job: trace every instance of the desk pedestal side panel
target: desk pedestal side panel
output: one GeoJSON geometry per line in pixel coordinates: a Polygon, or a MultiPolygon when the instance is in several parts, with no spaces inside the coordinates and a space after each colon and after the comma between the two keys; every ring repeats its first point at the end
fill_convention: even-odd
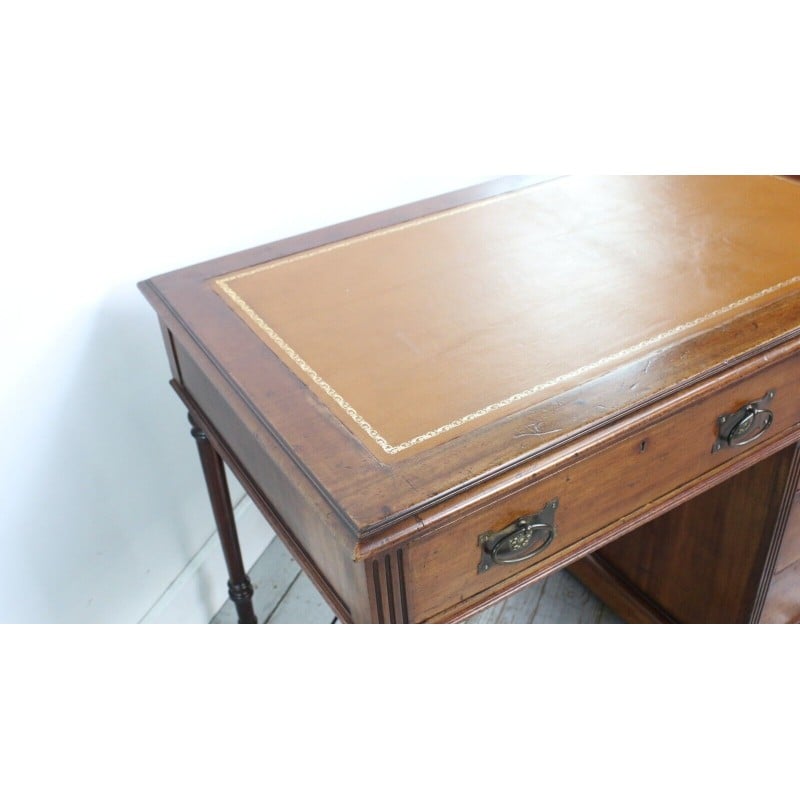
{"type": "MultiPolygon", "coordinates": [[[[792,445],[605,547],[570,568],[574,575],[626,620],[633,622],[742,623],[759,622],[767,593],[774,594],[770,585],[781,540],[786,530],[800,468],[800,448],[792,445]]],[[[787,597],[783,598],[783,616],[791,617],[787,597]]],[[[788,539],[795,539],[790,529],[788,539]]]]}
{"type": "Polygon", "coordinates": [[[760,620],[763,623],[800,623],[800,491],[795,495],[783,540],[760,620]]]}
{"type": "Polygon", "coordinates": [[[212,443],[291,552],[343,622],[369,622],[375,613],[370,605],[364,564],[353,559],[356,539],[331,507],[324,500],[310,481],[263,428],[255,435],[260,426],[238,396],[233,393],[227,396],[208,376],[214,369],[210,362],[200,366],[207,359],[198,351],[189,355],[190,342],[182,343],[173,337],[172,360],[174,365],[175,387],[194,415],[202,421],[212,443]]]}

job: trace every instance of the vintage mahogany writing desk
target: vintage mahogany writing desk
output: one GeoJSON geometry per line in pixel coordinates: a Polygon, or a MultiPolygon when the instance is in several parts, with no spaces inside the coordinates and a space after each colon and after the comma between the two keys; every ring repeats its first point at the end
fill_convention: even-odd
{"type": "Polygon", "coordinates": [[[249,581],[242,566],[222,464],[228,464],[343,622],[455,622],[566,564],[627,620],[737,622],[794,618],[800,608],[800,532],[789,521],[800,470],[800,183],[778,177],[567,177],[538,183],[517,178],[492,182],[153,278],[140,286],[160,316],[175,389],[188,407],[230,572],[230,590],[242,621],[254,621],[249,581]]]}

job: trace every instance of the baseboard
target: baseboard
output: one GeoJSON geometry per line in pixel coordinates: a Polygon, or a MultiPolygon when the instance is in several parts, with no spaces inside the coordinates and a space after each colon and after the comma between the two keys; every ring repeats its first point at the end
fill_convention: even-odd
{"type": "MultiPolygon", "coordinates": [[[[210,534],[201,548],[183,569],[158,600],[139,622],[143,623],[207,623],[211,620],[227,599],[227,571],[216,531],[210,534]]],[[[274,537],[274,531],[246,495],[234,509],[245,568],[249,570],[262,554],[274,537]]]]}

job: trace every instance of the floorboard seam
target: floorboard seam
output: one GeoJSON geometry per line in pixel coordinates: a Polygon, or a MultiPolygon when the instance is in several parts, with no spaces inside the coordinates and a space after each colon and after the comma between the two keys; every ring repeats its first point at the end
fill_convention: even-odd
{"type": "Polygon", "coordinates": [[[291,590],[302,574],[303,574],[301,569],[295,576],[281,596],[271,611],[262,624],[268,624],[275,614],[291,590]]]}
{"type": "Polygon", "coordinates": [[[547,580],[545,579],[542,586],[537,599],[536,604],[532,613],[529,619],[528,624],[535,624],[535,620],[539,610],[542,600],[545,595],[547,587],[547,580]]]}

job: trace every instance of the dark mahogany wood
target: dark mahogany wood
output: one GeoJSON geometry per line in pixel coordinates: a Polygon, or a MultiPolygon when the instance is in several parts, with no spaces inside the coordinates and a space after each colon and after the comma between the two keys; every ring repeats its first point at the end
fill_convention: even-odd
{"type": "MultiPolygon", "coordinates": [[[[140,284],[142,289],[170,330],[174,343],[196,357],[195,346],[212,364],[215,386],[227,396],[236,394],[248,405],[255,430],[267,430],[348,526],[363,540],[457,493],[465,493],[489,477],[512,472],[522,464],[540,458],[676,392],[714,377],[799,335],[800,327],[800,286],[771,298],[768,308],[744,306],[733,318],[721,317],[712,325],[695,328],[683,339],[625,360],[613,370],[551,397],[544,397],[432,448],[412,451],[387,464],[374,457],[309,389],[230,309],[211,288],[213,279],[239,269],[372,232],[405,221],[512,191],[526,185],[523,179],[507,179],[420,202],[160,276],[140,284]],[[532,420],[541,433],[529,435],[532,420]]],[[[298,314],[303,314],[302,295],[294,300],[298,314]]],[[[568,335],[570,319],[565,318],[564,336],[568,335]]],[[[184,382],[197,399],[198,393],[184,382]]]]}
{"type": "MultiPolygon", "coordinates": [[[[332,584],[336,577],[335,566],[324,559],[324,553],[317,553],[317,561],[312,559],[304,546],[304,532],[315,532],[314,524],[327,525],[329,533],[335,530],[335,521],[320,514],[311,517],[290,515],[285,519],[266,495],[261,486],[263,479],[260,472],[248,468],[228,441],[215,427],[193,399],[177,381],[173,380],[171,385],[189,411],[191,417],[198,420],[214,450],[236,477],[277,535],[283,542],[293,557],[306,573],[335,612],[340,622],[347,623],[354,621],[352,608],[356,609],[358,621],[370,620],[366,597],[364,597],[364,609],[359,608],[356,601],[349,607],[332,584]],[[330,570],[328,576],[321,571],[320,566],[330,570]],[[258,481],[253,475],[259,475],[258,481]]],[[[366,573],[355,569],[348,576],[355,590],[361,590],[359,578],[366,573]]],[[[293,484],[283,485],[276,479],[271,482],[284,490],[289,497],[293,484]]],[[[301,476],[293,475],[296,485],[302,484],[301,476]]],[[[289,465],[281,464],[282,468],[289,474],[289,465]]],[[[241,455],[245,448],[236,448],[241,455]]],[[[265,459],[261,459],[262,467],[265,459]]]]}
{"type": "Polygon", "coordinates": [[[640,624],[665,623],[673,623],[678,622],[653,601],[607,561],[602,558],[602,550],[587,556],[567,567],[568,571],[627,622],[640,624]]]}
{"type": "Polygon", "coordinates": [[[189,413],[189,421],[191,425],[191,434],[195,438],[213,512],[229,575],[228,585],[230,598],[234,602],[240,623],[258,623],[252,604],[253,588],[244,567],[223,461],[212,445],[206,433],[189,413]]]}
{"type": "Polygon", "coordinates": [[[776,563],[774,573],[770,584],[761,618],[761,623],[800,623],[800,491],[795,496],[788,518],[786,529],[776,563]]]}
{"type": "Polygon", "coordinates": [[[794,497],[800,469],[800,448],[792,445],[602,549],[588,559],[572,565],[570,571],[623,618],[633,622],[748,623],[759,622],[794,497]]]}
{"type": "Polygon", "coordinates": [[[403,549],[400,548],[394,551],[388,551],[380,557],[370,560],[367,568],[371,578],[371,599],[376,621],[380,623],[408,623],[410,619],[406,592],[405,561],[407,557],[403,549]]]}
{"type": "MultiPolygon", "coordinates": [[[[591,216],[606,196],[601,184],[573,195],[550,182],[537,211],[474,224],[452,212],[458,206],[513,193],[532,182],[516,177],[435,198],[150,279],[140,286],[160,318],[175,389],[191,413],[240,615],[249,618],[251,588],[243,568],[222,463],[234,474],[343,622],[455,622],[606,545],[608,550],[575,568],[617,594],[608,603],[640,621],[754,620],[767,594],[798,468],[789,455],[800,433],[800,266],[793,215],[800,212],[800,192],[794,182],[760,178],[657,181],[664,205],[619,215],[645,183],[615,184],[620,203],[591,216]],[[357,381],[381,388],[370,365],[402,377],[401,387],[431,384],[443,369],[457,380],[429,402],[401,402],[387,389],[369,401],[389,421],[430,417],[441,402],[441,420],[423,423],[413,434],[456,419],[449,401],[497,369],[498,380],[535,356],[561,364],[547,343],[575,336],[577,378],[469,422],[457,432],[388,456],[358,428],[355,405],[346,413],[321,389],[326,375],[304,371],[221,292],[219,279],[237,269],[268,277],[263,265],[274,260],[263,298],[278,304],[262,312],[267,322],[319,319],[326,335],[308,338],[307,368],[331,356],[357,381]],[[512,336],[494,348],[498,310],[473,329],[487,298],[463,291],[465,276],[490,290],[500,265],[522,252],[525,259],[507,282],[522,299],[539,298],[552,275],[574,274],[618,288],[626,308],[650,313],[632,329],[644,338],[599,369],[581,361],[584,343],[576,331],[595,330],[605,308],[592,293],[564,292],[546,302],[558,318],[558,337],[512,336]],[[479,572],[481,533],[501,530],[559,497],[553,544],[532,559],[479,572]],[[447,335],[425,335],[433,312],[408,275],[428,262],[443,270],[441,284],[453,288],[452,328],[487,350],[479,369],[453,369],[447,335]],[[749,445],[713,451],[720,415],[733,413],[774,389],[774,423],[749,445]],[[362,262],[339,243],[357,238],[369,244],[362,261],[370,268],[339,282],[352,295],[310,291],[309,251],[337,252],[325,274],[329,279],[362,262]],[[404,298],[396,327],[397,348],[380,343],[366,360],[342,331],[376,332],[382,306],[370,302],[399,293],[404,298]],[[653,262],[656,249],[665,260],[664,275],[691,274],[670,297],[651,292],[660,275],[638,287],[629,279],[653,262]],[[484,235],[499,247],[474,264],[455,245],[484,235]],[[463,226],[440,235],[415,220],[434,213],[463,226]],[[719,228],[713,212],[732,196],[745,204],[719,228]],[[397,246],[380,231],[409,221],[397,246]],[[707,298],[694,321],[684,318],[696,295],[707,298]],[[419,362],[409,371],[407,355],[420,346],[419,362]],[[645,524],[642,538],[621,539],[645,524]],[[513,253],[502,249],[508,240],[519,241],[513,253]],[[575,239],[579,250],[559,249],[575,239]]],[[[786,550],[777,572],[791,580],[796,559],[786,550]]],[[[528,301],[519,323],[539,317],[528,301]]]]}

